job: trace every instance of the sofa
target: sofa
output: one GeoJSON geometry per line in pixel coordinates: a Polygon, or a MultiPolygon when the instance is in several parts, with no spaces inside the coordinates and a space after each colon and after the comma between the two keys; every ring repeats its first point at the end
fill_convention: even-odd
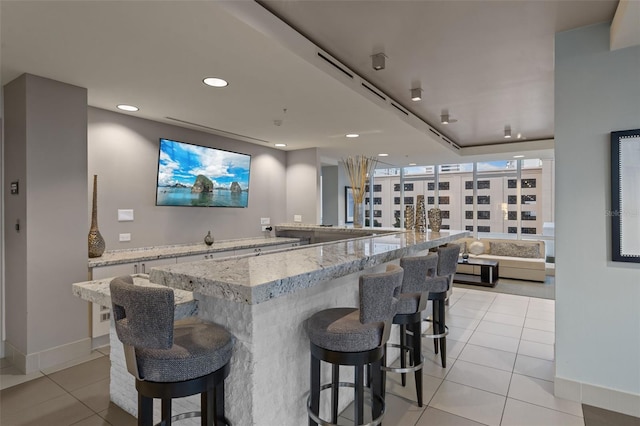
{"type": "MultiPolygon", "coordinates": [[[[464,238],[454,242],[461,245],[461,253],[468,253],[470,259],[476,258],[480,259],[495,260],[499,262],[499,278],[508,278],[544,282],[546,277],[545,260],[545,241],[529,240],[495,239],[490,238],[484,239],[464,238]]],[[[458,264],[457,273],[480,275],[480,267],[467,264],[458,264]]]]}

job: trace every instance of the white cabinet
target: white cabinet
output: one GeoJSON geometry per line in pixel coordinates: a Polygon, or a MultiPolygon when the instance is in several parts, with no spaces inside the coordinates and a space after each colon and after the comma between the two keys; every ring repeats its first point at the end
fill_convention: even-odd
{"type": "MultiPolygon", "coordinates": [[[[92,268],[92,279],[100,279],[139,273],[148,273],[151,267],[172,264],[176,264],[176,257],[168,258],[142,261],[130,263],[105,266],[92,268]]],[[[110,307],[102,306],[92,302],[91,311],[91,336],[95,338],[109,333],[111,311],[110,307]]]]}

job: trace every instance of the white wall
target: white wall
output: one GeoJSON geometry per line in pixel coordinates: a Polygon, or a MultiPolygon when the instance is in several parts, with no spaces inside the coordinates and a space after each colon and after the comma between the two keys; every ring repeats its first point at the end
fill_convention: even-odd
{"type": "Polygon", "coordinates": [[[321,198],[320,187],[320,176],[321,166],[320,159],[317,148],[306,149],[287,152],[286,195],[287,204],[286,213],[286,222],[294,222],[294,215],[302,215],[302,223],[311,224],[318,224],[320,220],[320,202],[321,198]]]}
{"type": "MultiPolygon", "coordinates": [[[[285,189],[286,159],[283,151],[183,128],[95,108],[89,108],[88,145],[88,176],[87,189],[91,200],[92,176],[98,174],[98,225],[108,250],[170,244],[201,242],[209,229],[216,240],[232,239],[256,236],[262,236],[260,217],[270,217],[272,225],[285,221],[285,189]],[[155,195],[159,138],[165,138],[252,155],[248,208],[168,207],[155,206],[155,195]],[[117,209],[134,209],[134,222],[117,222],[117,209]],[[119,242],[119,233],[131,233],[131,242],[119,242]]],[[[90,203],[86,208],[89,216],[91,208],[90,203]]]]}
{"type": "Polygon", "coordinates": [[[610,194],[610,131],[640,128],[640,46],[609,52],[609,24],[600,24],[558,34],[556,38],[555,77],[556,243],[556,394],[589,404],[640,416],[640,264],[611,263],[610,194]]]}

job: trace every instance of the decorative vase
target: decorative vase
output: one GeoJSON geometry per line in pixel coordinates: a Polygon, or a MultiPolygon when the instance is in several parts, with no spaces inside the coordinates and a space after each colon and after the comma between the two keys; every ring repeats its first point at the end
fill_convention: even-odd
{"type": "Polygon", "coordinates": [[[419,232],[427,232],[426,215],[426,210],[425,206],[424,195],[417,195],[417,204],[415,216],[415,229],[419,232]]]}
{"type": "Polygon", "coordinates": [[[364,205],[361,203],[359,203],[354,200],[353,213],[353,227],[356,228],[362,228],[364,223],[364,205]]]}
{"type": "Polygon", "coordinates": [[[97,218],[97,175],[94,175],[93,186],[92,214],[91,225],[88,237],[88,254],[89,258],[99,257],[104,253],[105,247],[105,242],[98,229],[97,218]]]}
{"type": "Polygon", "coordinates": [[[414,229],[415,225],[415,215],[414,206],[412,205],[406,205],[405,207],[404,218],[405,228],[406,230],[410,230],[414,229]]]}
{"type": "Polygon", "coordinates": [[[442,220],[441,214],[441,210],[437,208],[431,208],[428,213],[429,224],[429,228],[430,228],[432,232],[439,232],[441,228],[442,220]]]}
{"type": "Polygon", "coordinates": [[[208,231],[207,235],[204,237],[204,241],[206,245],[210,246],[213,244],[214,240],[214,239],[211,234],[211,231],[208,231]]]}

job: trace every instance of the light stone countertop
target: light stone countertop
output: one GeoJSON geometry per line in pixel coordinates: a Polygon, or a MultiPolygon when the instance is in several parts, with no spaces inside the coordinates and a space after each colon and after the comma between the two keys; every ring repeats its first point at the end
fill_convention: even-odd
{"type": "Polygon", "coordinates": [[[255,248],[262,247],[299,242],[300,238],[272,237],[255,237],[242,239],[216,241],[211,246],[207,246],[204,242],[191,244],[184,244],[160,246],[108,251],[105,251],[101,257],[88,259],[88,267],[95,267],[167,258],[192,255],[213,253],[239,249],[255,248]]]}
{"type": "Polygon", "coordinates": [[[383,228],[379,227],[373,228],[367,227],[357,228],[345,226],[331,226],[315,225],[299,223],[286,223],[284,224],[280,224],[275,226],[276,233],[280,231],[304,231],[319,232],[336,233],[353,234],[354,236],[368,236],[404,232],[404,230],[397,228],[383,228]]]}
{"type": "Polygon", "coordinates": [[[159,267],[153,269],[150,274],[150,280],[156,283],[205,295],[246,304],[258,304],[317,284],[323,281],[340,277],[426,250],[469,235],[468,231],[450,231],[421,233],[410,231],[344,240],[301,247],[291,250],[263,254],[259,256],[206,260],[159,267]]]}
{"type": "MultiPolygon", "coordinates": [[[[114,278],[105,278],[107,279],[96,280],[72,284],[72,294],[87,301],[110,307],[111,303],[109,283],[114,278]]],[[[175,310],[174,319],[179,319],[194,316],[197,310],[197,302],[193,297],[193,293],[189,291],[174,289],[174,294],[175,310]]],[[[135,285],[139,285],[157,287],[163,287],[160,285],[149,282],[148,275],[144,274],[135,274],[133,277],[135,285]]]]}

